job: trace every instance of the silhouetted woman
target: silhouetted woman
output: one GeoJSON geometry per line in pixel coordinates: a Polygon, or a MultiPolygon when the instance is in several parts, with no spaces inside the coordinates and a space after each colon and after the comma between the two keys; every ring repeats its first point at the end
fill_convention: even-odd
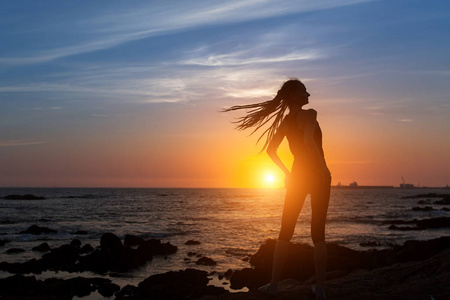
{"type": "Polygon", "coordinates": [[[234,106],[223,111],[246,109],[248,114],[243,117],[239,118],[237,128],[241,130],[254,127],[254,132],[273,119],[273,123],[263,133],[258,140],[267,134],[263,150],[267,149],[267,153],[273,161],[285,174],[286,191],[281,228],[274,254],[271,282],[259,288],[261,292],[275,296],[278,292],[278,284],[288,253],[289,243],[293,235],[297,220],[307,194],[311,194],[311,207],[312,211],[311,226],[311,234],[314,245],[314,257],[316,276],[316,285],[312,287],[317,299],[325,299],[324,283],[327,264],[327,253],[325,241],[325,224],[329,201],[331,177],[324,156],[322,145],[322,133],[316,118],[318,113],[312,109],[304,110],[303,106],[309,103],[308,99],[310,95],[302,82],[297,79],[291,79],[284,83],[274,99],[261,103],[238,106],[234,106]],[[290,172],[277,154],[277,149],[285,136],[288,140],[290,150],[295,158],[290,172]],[[289,113],[285,116],[285,112],[288,108],[289,113]]]}

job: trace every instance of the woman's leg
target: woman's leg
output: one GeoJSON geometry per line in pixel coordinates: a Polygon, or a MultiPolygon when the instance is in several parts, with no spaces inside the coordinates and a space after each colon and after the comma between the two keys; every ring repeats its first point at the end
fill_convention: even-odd
{"type": "Polygon", "coordinates": [[[286,192],[285,201],[283,211],[281,228],[278,240],[275,248],[272,271],[272,278],[271,283],[275,286],[277,286],[280,280],[281,276],[288,254],[289,243],[293,235],[299,214],[302,208],[306,196],[306,192],[303,192],[297,189],[288,189],[286,192]]]}
{"type": "Polygon", "coordinates": [[[323,179],[323,183],[318,185],[311,194],[312,217],[311,222],[311,233],[314,246],[314,259],[316,275],[316,286],[323,289],[324,285],[327,266],[327,250],[325,242],[325,225],[329,202],[331,177],[327,177],[323,179]]]}

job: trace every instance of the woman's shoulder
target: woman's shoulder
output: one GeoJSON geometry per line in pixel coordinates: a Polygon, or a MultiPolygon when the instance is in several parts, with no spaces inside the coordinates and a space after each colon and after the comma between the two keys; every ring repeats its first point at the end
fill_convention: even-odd
{"type": "Polygon", "coordinates": [[[306,110],[300,110],[298,115],[301,117],[311,119],[315,119],[317,116],[317,111],[313,109],[308,109],[306,110]]]}

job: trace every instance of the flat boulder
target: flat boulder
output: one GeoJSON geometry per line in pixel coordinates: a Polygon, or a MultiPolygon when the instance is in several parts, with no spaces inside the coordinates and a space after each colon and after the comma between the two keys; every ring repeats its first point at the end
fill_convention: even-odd
{"type": "Polygon", "coordinates": [[[201,242],[194,240],[187,240],[189,241],[185,242],[185,245],[197,245],[201,244],[201,242]]]}
{"type": "Polygon", "coordinates": [[[37,225],[31,225],[27,230],[19,232],[21,233],[19,234],[28,234],[39,235],[43,233],[57,233],[57,231],[46,227],[41,227],[37,225]]]}
{"type": "Polygon", "coordinates": [[[5,195],[4,199],[9,200],[42,200],[46,199],[45,197],[37,196],[30,194],[20,195],[12,194],[11,194],[6,196],[5,195]]]}
{"type": "Polygon", "coordinates": [[[196,262],[197,265],[212,266],[218,265],[217,264],[217,262],[210,258],[206,257],[203,257],[199,258],[196,262]]]}
{"type": "Polygon", "coordinates": [[[145,241],[142,238],[134,235],[126,234],[124,240],[124,245],[127,246],[137,246],[143,243],[145,241]]]}
{"type": "Polygon", "coordinates": [[[32,248],[33,251],[42,252],[47,252],[51,250],[50,245],[49,247],[48,243],[41,243],[41,244],[32,248]]]}

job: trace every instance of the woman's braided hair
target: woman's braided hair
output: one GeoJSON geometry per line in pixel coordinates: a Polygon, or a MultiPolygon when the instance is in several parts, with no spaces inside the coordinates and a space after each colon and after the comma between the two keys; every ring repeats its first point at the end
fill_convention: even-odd
{"type": "Polygon", "coordinates": [[[265,150],[281,124],[284,117],[284,114],[288,106],[290,99],[288,96],[292,90],[294,88],[300,84],[304,87],[303,83],[298,78],[291,78],[290,80],[286,81],[278,91],[276,96],[271,100],[259,103],[233,106],[221,111],[226,112],[243,109],[247,110],[247,114],[243,117],[239,117],[237,121],[232,122],[238,124],[235,129],[244,130],[252,127],[256,128],[251,132],[251,136],[254,133],[273,119],[273,123],[266,129],[264,131],[258,139],[257,144],[266,134],[266,139],[261,152],[265,150]]]}

